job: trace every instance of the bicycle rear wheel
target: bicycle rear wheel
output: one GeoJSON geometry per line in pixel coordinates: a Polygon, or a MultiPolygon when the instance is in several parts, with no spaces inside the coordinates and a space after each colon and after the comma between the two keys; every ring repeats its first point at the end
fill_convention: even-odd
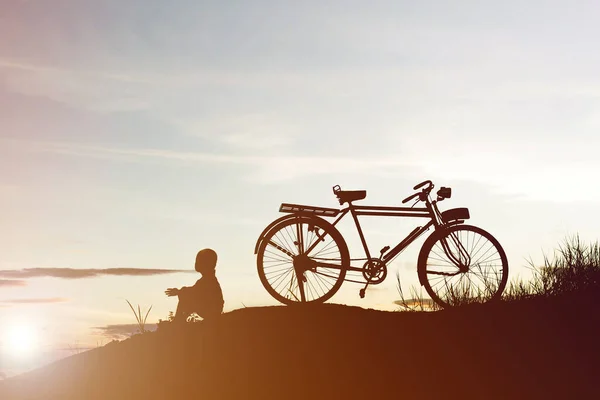
{"type": "Polygon", "coordinates": [[[480,228],[468,225],[457,225],[438,231],[428,238],[422,247],[418,262],[418,269],[421,280],[431,298],[442,307],[456,306],[461,304],[477,302],[482,303],[500,298],[507,282],[508,274],[508,262],[504,251],[500,244],[492,235],[480,228]]]}
{"type": "Polygon", "coordinates": [[[349,263],[349,253],[345,241],[337,229],[324,219],[300,215],[294,218],[287,219],[274,226],[265,236],[260,245],[257,254],[257,269],[262,284],[273,297],[284,304],[303,303],[317,303],[326,301],[336,293],[343,282],[349,263]]]}

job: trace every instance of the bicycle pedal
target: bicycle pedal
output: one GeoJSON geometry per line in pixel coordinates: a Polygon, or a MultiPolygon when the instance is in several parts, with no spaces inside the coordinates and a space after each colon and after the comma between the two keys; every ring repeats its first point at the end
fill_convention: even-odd
{"type": "Polygon", "coordinates": [[[363,288],[364,289],[360,289],[359,294],[360,298],[364,298],[365,296],[365,289],[363,288]]]}

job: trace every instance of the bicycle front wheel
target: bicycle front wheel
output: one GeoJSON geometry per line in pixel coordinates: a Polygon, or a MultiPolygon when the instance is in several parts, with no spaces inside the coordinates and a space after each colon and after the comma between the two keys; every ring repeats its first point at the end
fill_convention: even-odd
{"type": "Polygon", "coordinates": [[[262,284],[273,297],[284,304],[303,303],[317,303],[326,301],[336,293],[343,282],[349,263],[349,253],[345,241],[337,229],[325,220],[308,216],[300,215],[294,218],[287,219],[274,226],[265,236],[260,245],[257,254],[257,269],[262,284]]]}
{"type": "Polygon", "coordinates": [[[431,298],[439,305],[443,307],[455,306],[467,303],[482,303],[500,298],[507,282],[508,274],[508,264],[505,252],[499,243],[492,235],[480,228],[468,225],[456,225],[436,232],[427,239],[422,248],[418,262],[418,270],[421,281],[431,298]]]}

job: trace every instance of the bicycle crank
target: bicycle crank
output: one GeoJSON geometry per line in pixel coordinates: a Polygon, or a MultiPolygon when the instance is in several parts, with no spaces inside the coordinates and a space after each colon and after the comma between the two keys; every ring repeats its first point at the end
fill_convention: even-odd
{"type": "Polygon", "coordinates": [[[362,274],[366,281],[365,285],[359,292],[360,298],[365,298],[366,290],[370,284],[378,284],[384,281],[387,276],[387,268],[386,263],[379,259],[369,259],[364,265],[362,269],[362,274]]]}
{"type": "Polygon", "coordinates": [[[378,259],[370,259],[363,265],[362,272],[363,276],[368,283],[369,284],[378,284],[384,281],[387,276],[387,266],[382,260],[378,259]]]}

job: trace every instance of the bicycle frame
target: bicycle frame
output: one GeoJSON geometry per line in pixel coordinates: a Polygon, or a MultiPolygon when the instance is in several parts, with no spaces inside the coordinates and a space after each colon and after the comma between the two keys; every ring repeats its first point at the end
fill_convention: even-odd
{"type": "MultiPolygon", "coordinates": [[[[346,208],[338,209],[283,203],[279,211],[289,213],[289,216],[278,219],[265,228],[256,244],[255,253],[263,237],[274,225],[283,220],[298,215],[333,217],[338,217],[330,224],[334,227],[348,214],[352,215],[358,233],[366,256],[367,261],[372,259],[358,216],[367,216],[408,217],[430,218],[425,225],[416,228],[391,249],[385,248],[380,257],[382,262],[386,264],[399,254],[419,237],[433,226],[436,230],[453,224],[460,223],[469,218],[467,209],[452,209],[440,212],[437,206],[437,200],[432,200],[428,197],[424,200],[425,207],[357,206],[349,202],[346,208]],[[450,215],[445,213],[455,213],[450,215]]],[[[450,249],[445,239],[441,242],[445,252],[460,269],[462,265],[468,264],[468,254],[460,242],[456,238],[451,237],[459,249],[458,258],[450,249]]],[[[304,240],[301,236],[301,254],[309,254],[318,244],[323,235],[317,234],[316,240],[306,248],[304,240]]],[[[316,266],[338,270],[341,266],[317,261],[316,266]]],[[[290,257],[295,257],[292,253],[274,243],[270,244],[290,257]]],[[[349,264],[346,271],[363,271],[363,267],[353,267],[349,264]]]]}
{"type": "MultiPolygon", "coordinates": [[[[340,215],[332,224],[334,226],[344,218],[348,213],[352,216],[367,259],[372,259],[358,216],[365,216],[409,217],[429,218],[428,223],[421,227],[417,227],[395,246],[382,254],[381,260],[386,263],[399,254],[415,240],[434,225],[438,225],[433,207],[425,208],[396,207],[380,206],[356,206],[350,203],[346,208],[342,209],[340,215]]],[[[350,267],[349,270],[356,270],[360,272],[361,268],[350,267]]]]}

